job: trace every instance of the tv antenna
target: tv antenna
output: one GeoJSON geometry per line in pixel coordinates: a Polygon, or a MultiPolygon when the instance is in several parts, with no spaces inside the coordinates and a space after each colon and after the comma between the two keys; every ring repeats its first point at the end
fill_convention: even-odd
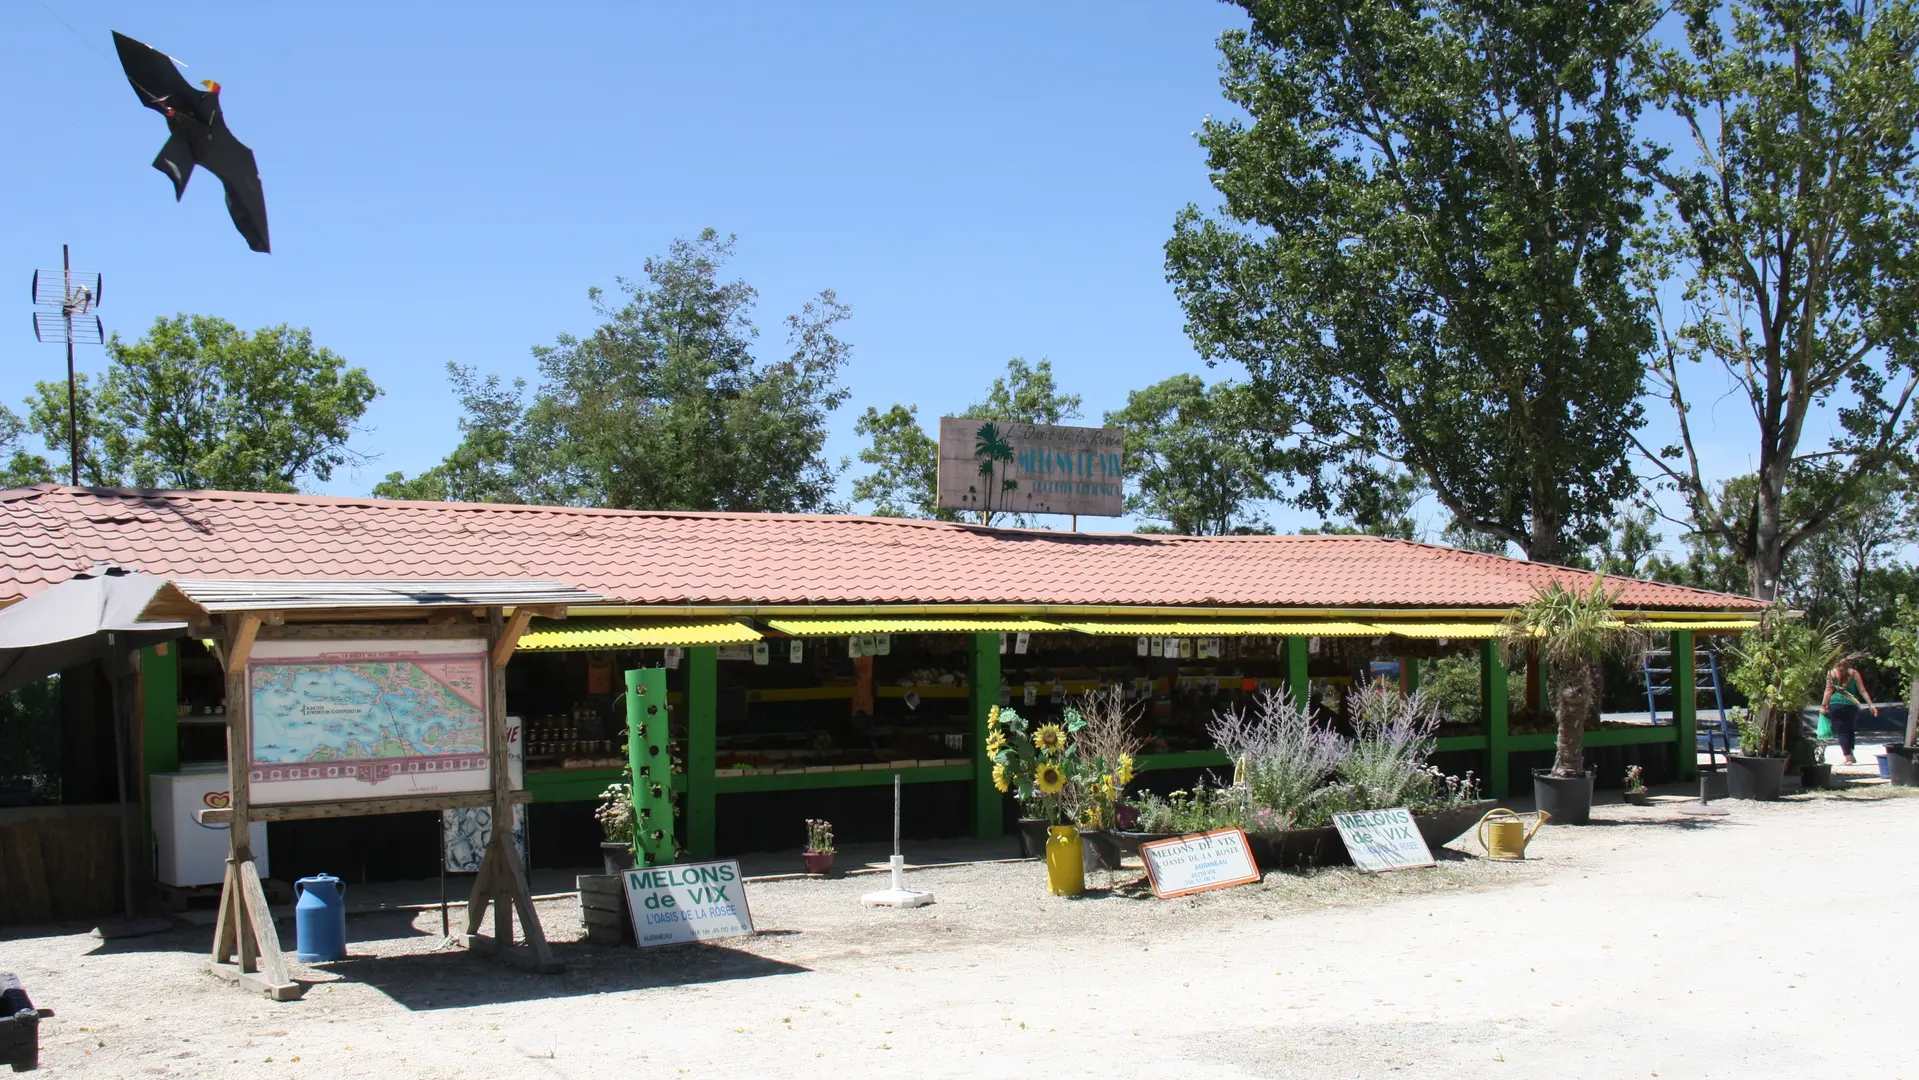
{"type": "Polygon", "coordinates": [[[100,304],[103,290],[103,277],[97,272],[74,271],[71,267],[68,245],[62,244],[62,268],[35,270],[32,281],[34,330],[37,341],[65,343],[69,400],[70,484],[77,487],[80,483],[80,452],[77,427],[77,386],[74,357],[74,344],[102,344],[104,340],[102,322],[92,311],[100,304]]]}

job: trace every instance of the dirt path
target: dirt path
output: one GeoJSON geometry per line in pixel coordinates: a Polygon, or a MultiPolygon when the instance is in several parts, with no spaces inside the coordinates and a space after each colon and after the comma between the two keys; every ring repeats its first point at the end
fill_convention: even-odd
{"type": "MultiPolygon", "coordinates": [[[[1524,867],[1452,857],[1435,870],[1362,879],[1348,871],[1269,876],[1264,884],[1185,901],[1157,902],[1128,888],[1079,902],[1046,898],[1037,864],[992,865],[915,874],[941,901],[919,912],[867,911],[856,900],[875,880],[757,884],[749,895],[763,935],[742,947],[645,953],[562,946],[570,971],[560,978],[520,975],[453,951],[435,953],[438,915],[358,917],[348,925],[358,959],[301,974],[323,980],[301,1002],[274,1006],[201,974],[204,930],[107,945],[82,935],[0,940],[0,969],[18,969],[37,999],[60,1010],[42,1031],[46,1075],[248,1077],[798,1076],[1009,1076],[1042,1068],[1051,1076],[1386,1077],[1906,1076],[1911,1011],[1902,953],[1881,949],[1874,931],[1913,924],[1919,878],[1900,857],[1919,823],[1919,799],[1867,793],[1736,808],[1734,818],[1701,824],[1662,808],[1605,807],[1589,829],[1547,829],[1524,867]]],[[[548,927],[560,939],[578,933],[566,904],[547,905],[548,927]]]]}

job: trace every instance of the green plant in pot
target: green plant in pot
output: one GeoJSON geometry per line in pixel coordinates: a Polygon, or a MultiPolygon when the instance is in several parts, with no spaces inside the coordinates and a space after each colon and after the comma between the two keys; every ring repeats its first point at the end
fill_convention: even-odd
{"type": "Polygon", "coordinates": [[[1569,588],[1556,581],[1536,590],[1533,598],[1510,615],[1501,628],[1501,641],[1510,664],[1538,657],[1549,677],[1558,727],[1554,763],[1550,770],[1534,772],[1535,803],[1556,824],[1586,824],[1590,821],[1593,775],[1585,768],[1583,738],[1586,723],[1597,707],[1597,668],[1604,656],[1631,653],[1643,648],[1644,633],[1618,619],[1615,609],[1617,594],[1608,591],[1602,575],[1585,592],[1569,588]]]}
{"type": "Polygon", "coordinates": [[[801,856],[806,873],[823,874],[831,872],[836,851],[832,823],[823,819],[807,819],[805,823],[807,834],[806,844],[801,856]]]}
{"type": "Polygon", "coordinates": [[[1129,703],[1117,689],[1107,688],[1081,695],[1073,706],[1084,722],[1073,739],[1077,767],[1066,792],[1075,806],[1087,855],[1088,869],[1119,870],[1124,852],[1116,830],[1118,806],[1134,776],[1136,758],[1144,742],[1137,732],[1137,718],[1144,702],[1129,703]]]}
{"type": "Polygon", "coordinates": [[[1631,805],[1650,805],[1650,794],[1644,779],[1642,766],[1637,765],[1627,767],[1624,776],[1623,798],[1631,805]]]}
{"type": "Polygon", "coordinates": [[[1805,703],[1843,650],[1836,632],[1803,624],[1781,605],[1762,613],[1758,626],[1725,651],[1731,660],[1727,676],[1729,683],[1748,698],[1748,711],[1734,718],[1740,735],[1740,753],[1729,756],[1727,781],[1729,797],[1762,800],[1778,799],[1783,786],[1793,728],[1803,729],[1805,703]]]}
{"type": "Polygon", "coordinates": [[[1907,723],[1902,746],[1912,747],[1919,743],[1919,604],[1904,596],[1898,598],[1893,625],[1881,630],[1881,639],[1888,649],[1884,661],[1886,667],[1899,673],[1907,684],[1907,723]]]}
{"type": "Polygon", "coordinates": [[[614,875],[634,866],[635,859],[636,825],[630,782],[622,781],[608,786],[599,796],[600,804],[593,813],[602,830],[603,839],[600,845],[605,873],[614,875]]]}

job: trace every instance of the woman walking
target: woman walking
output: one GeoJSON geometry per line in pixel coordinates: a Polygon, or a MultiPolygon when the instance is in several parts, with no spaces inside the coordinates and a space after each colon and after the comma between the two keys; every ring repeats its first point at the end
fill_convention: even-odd
{"type": "Polygon", "coordinates": [[[1843,657],[1828,673],[1821,712],[1827,717],[1843,756],[1843,765],[1856,765],[1854,754],[1856,733],[1856,718],[1860,703],[1866,705],[1876,718],[1879,711],[1853,662],[1855,657],[1843,657]]]}

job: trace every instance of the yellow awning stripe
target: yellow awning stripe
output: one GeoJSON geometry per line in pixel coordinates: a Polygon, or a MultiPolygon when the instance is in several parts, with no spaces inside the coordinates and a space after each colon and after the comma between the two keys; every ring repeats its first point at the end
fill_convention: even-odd
{"type": "Polygon", "coordinates": [[[520,637],[517,647],[519,651],[592,651],[639,648],[684,647],[706,645],[746,644],[761,640],[762,634],[738,620],[642,620],[581,617],[560,623],[538,620],[520,637]]]}
{"type": "Polygon", "coordinates": [[[1650,620],[1630,624],[1648,631],[1668,631],[1677,630],[1748,631],[1756,628],[1758,624],[1752,620],[1697,618],[1698,619],[1650,620]]]}
{"type": "Polygon", "coordinates": [[[1060,627],[1087,634],[1117,636],[1159,636],[1182,637],[1238,636],[1294,636],[1369,637],[1381,633],[1371,623],[1331,620],[1312,621],[1298,620],[1186,620],[1169,618],[1085,621],[1059,621],[1060,627]]]}
{"type": "Polygon", "coordinates": [[[1014,616],[1003,617],[955,616],[870,616],[855,618],[807,617],[767,618],[766,625],[773,630],[796,637],[831,637],[886,633],[1058,632],[1064,628],[1051,622],[1014,616]]]}
{"type": "Polygon", "coordinates": [[[1404,622],[1381,622],[1372,624],[1376,632],[1421,640],[1482,640],[1495,638],[1500,635],[1500,624],[1496,622],[1473,622],[1408,620],[1404,622]]]}

